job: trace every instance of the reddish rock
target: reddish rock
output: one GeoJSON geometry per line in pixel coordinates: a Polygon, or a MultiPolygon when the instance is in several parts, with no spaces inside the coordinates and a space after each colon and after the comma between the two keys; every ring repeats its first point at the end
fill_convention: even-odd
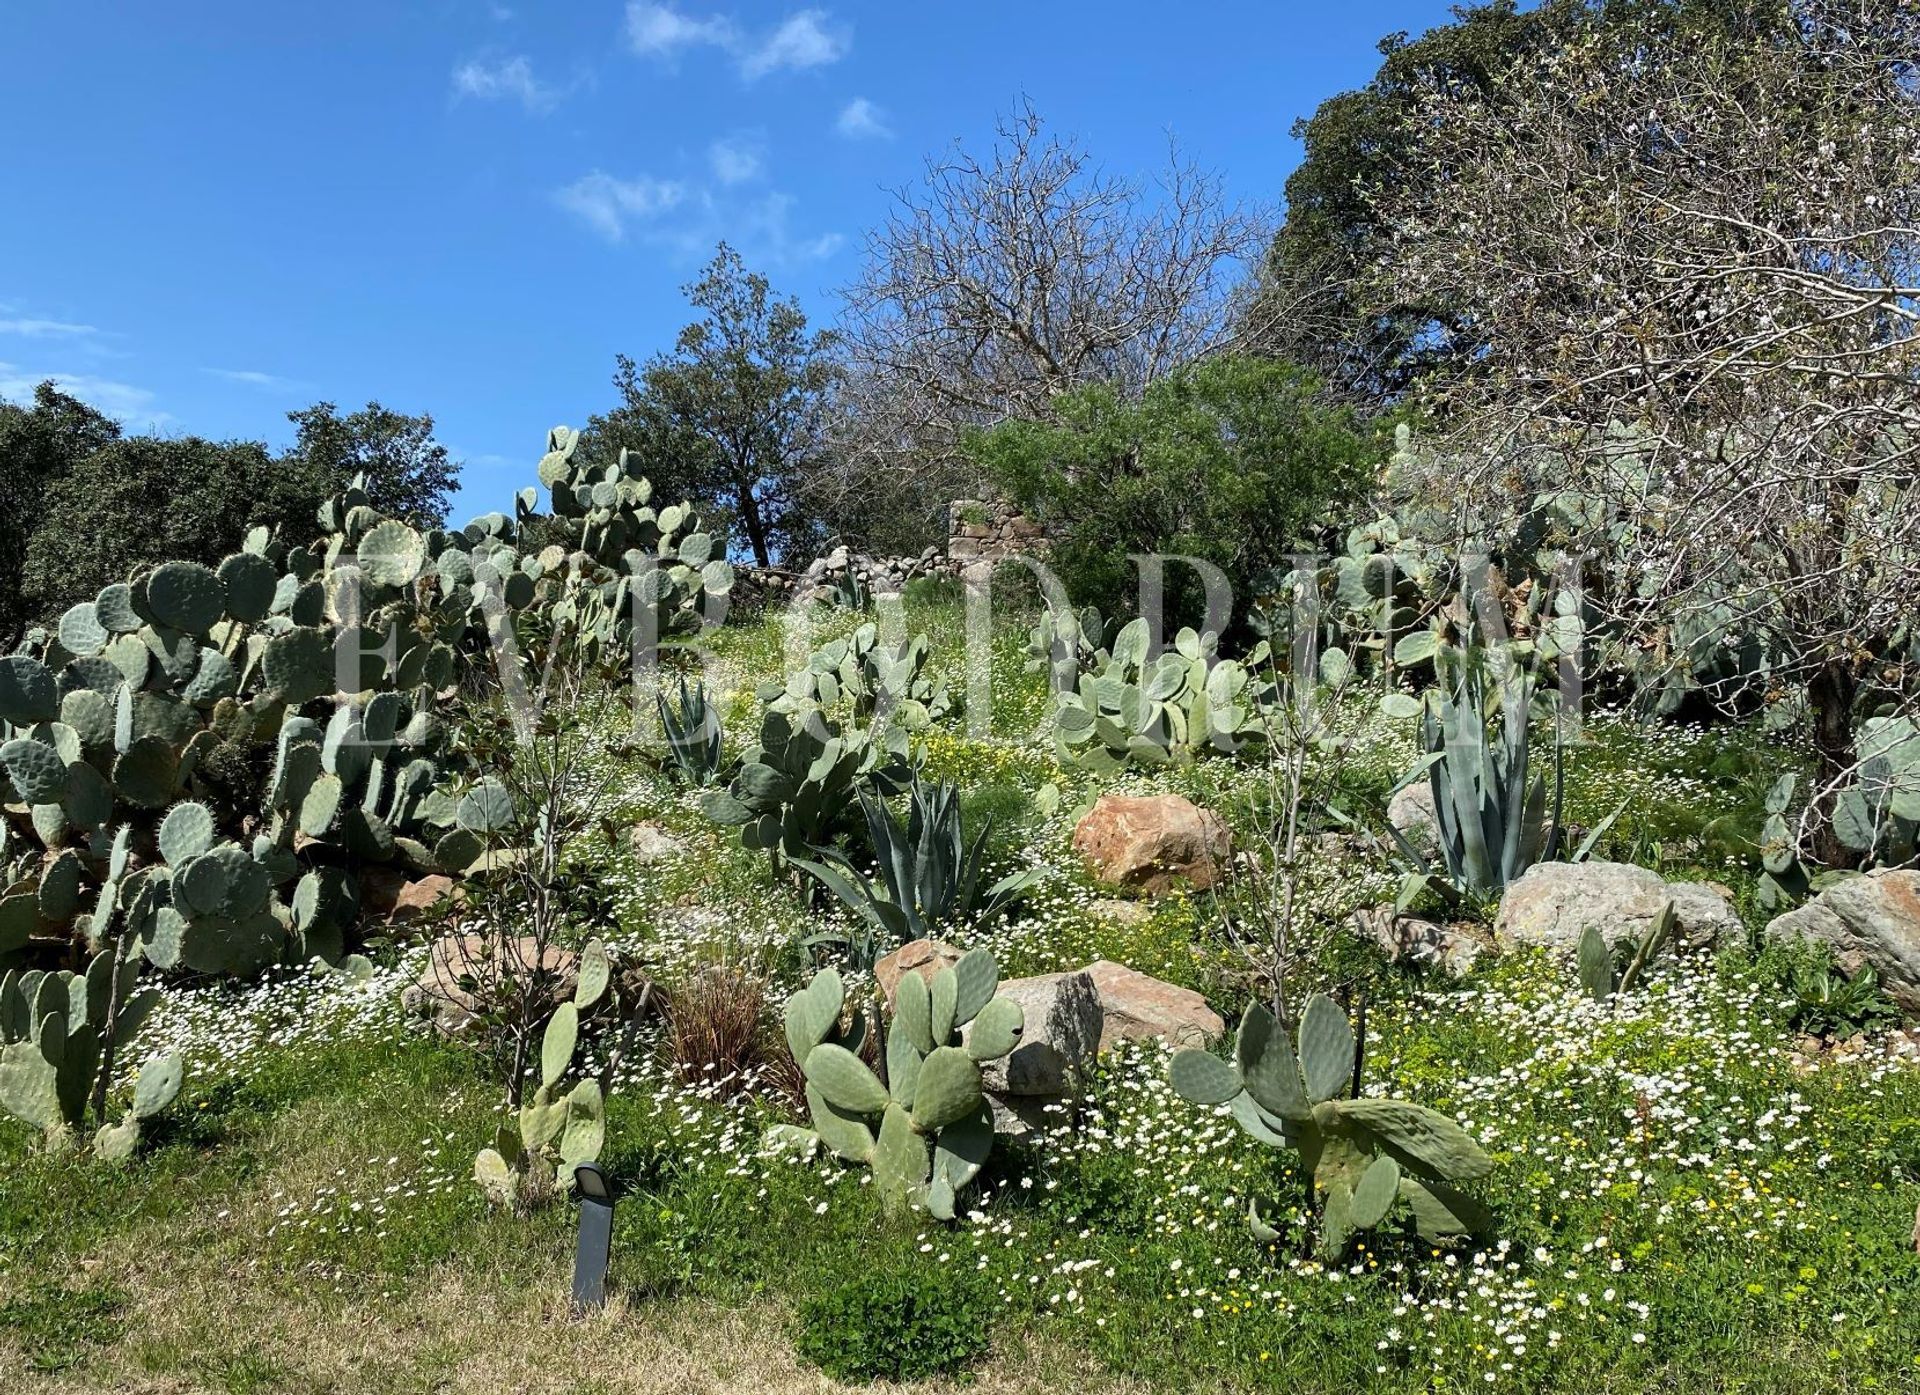
{"type": "Polygon", "coordinates": [[[395,867],[374,865],[361,868],[357,875],[360,894],[360,908],[369,916],[387,917],[393,912],[407,883],[406,875],[395,867]]]}
{"type": "Polygon", "coordinates": [[[1098,992],[1103,1012],[1099,1049],[1106,1052],[1121,1042],[1162,1039],[1177,1047],[1203,1046],[1225,1034],[1226,1024],[1207,1004],[1201,993],[1163,981],[1113,961],[1099,960],[1083,969],[1098,992]]]}
{"type": "Polygon", "coordinates": [[[455,894],[454,885],[451,879],[445,875],[433,874],[405,884],[395,899],[389,914],[390,919],[398,921],[409,920],[434,908],[455,894]]]}
{"type": "Polygon", "coordinates": [[[909,972],[917,973],[929,982],[940,969],[956,963],[963,951],[945,941],[934,939],[919,939],[905,944],[877,961],[874,969],[875,977],[887,1001],[891,1004],[899,982],[909,972]]]}
{"type": "Polygon", "coordinates": [[[1095,876],[1105,882],[1155,895],[1163,894],[1182,882],[1199,891],[1215,885],[1229,864],[1232,838],[1225,822],[1216,813],[1200,808],[1178,794],[1134,797],[1107,794],[1100,797],[1074,830],[1073,847],[1084,857],[1095,876]]]}

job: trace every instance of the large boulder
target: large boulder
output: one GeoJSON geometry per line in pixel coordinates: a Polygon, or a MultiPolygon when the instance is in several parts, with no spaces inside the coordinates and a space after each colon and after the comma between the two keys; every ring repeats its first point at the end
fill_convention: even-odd
{"type": "Polygon", "coordinates": [[[1631,864],[1608,862],[1539,862],[1506,888],[1494,926],[1495,939],[1504,947],[1541,947],[1572,955],[1585,928],[1595,926],[1609,943],[1645,934],[1667,901],[1675,903],[1675,924],[1671,943],[1677,948],[1713,947],[1744,942],[1744,925],[1720,892],[1699,883],[1669,883],[1652,870],[1631,864]]]}
{"type": "Polygon", "coordinates": [[[1104,1016],[1099,1047],[1104,1053],[1122,1042],[1161,1039],[1176,1047],[1201,1047],[1225,1034],[1225,1023],[1198,992],[1166,982],[1112,961],[1098,960],[1085,968],[1099,994],[1104,1016]]]}
{"type": "MultiPolygon", "coordinates": [[[[1097,1054],[1123,1042],[1161,1039],[1176,1047],[1202,1046],[1224,1034],[1225,1022],[1207,1006],[1203,995],[1103,959],[1081,969],[1001,981],[997,993],[1022,1005],[1024,1025],[1019,1044],[1008,1057],[983,1065],[983,1078],[1000,1133],[1020,1134],[1043,1124],[1048,1107],[1064,1102],[1074,1090],[1078,1072],[1097,1054]]],[[[960,949],[944,941],[924,938],[902,946],[876,962],[875,976],[890,1005],[904,976],[916,973],[928,979],[960,957],[960,949]]]]}
{"type": "Polygon", "coordinates": [[[1397,791],[1390,799],[1386,812],[1388,822],[1408,843],[1413,849],[1428,859],[1438,857],[1440,850],[1440,832],[1431,781],[1424,777],[1397,791]]]}
{"type": "Polygon", "coordinates": [[[1083,969],[1005,981],[998,992],[1021,1003],[1025,1019],[1020,1045],[1006,1058],[982,1069],[997,1132],[1017,1137],[1067,1118],[1081,1072],[1094,1056],[1123,1042],[1159,1039],[1175,1046],[1202,1046],[1224,1034],[1225,1024],[1200,995],[1110,961],[1096,961],[1083,969]]]}
{"type": "Polygon", "coordinates": [[[1769,940],[1816,939],[1830,945],[1837,965],[1850,976],[1871,965],[1883,989],[1909,1016],[1920,1016],[1920,871],[1880,870],[1843,878],[1800,907],[1771,920],[1764,933],[1769,940]]]}
{"type": "Polygon", "coordinates": [[[1099,881],[1152,895],[1163,894],[1181,882],[1199,891],[1215,885],[1229,865],[1232,835],[1220,816],[1174,794],[1139,797],[1102,794],[1076,827],[1072,842],[1099,881]]]}
{"type": "Polygon", "coordinates": [[[983,1064],[983,1080],[990,1093],[1028,1097],[1062,1095],[1100,1047],[1105,1016],[1101,997],[1089,972],[1046,974],[1002,982],[997,995],[1019,1003],[1025,1018],[1019,1044],[1009,1056],[983,1064]]]}

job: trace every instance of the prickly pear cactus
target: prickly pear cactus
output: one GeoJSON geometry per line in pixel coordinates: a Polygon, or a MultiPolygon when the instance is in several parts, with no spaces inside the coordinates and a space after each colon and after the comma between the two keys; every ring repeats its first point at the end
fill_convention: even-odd
{"type": "Polygon", "coordinates": [[[1263,641],[1243,663],[1217,658],[1217,636],[1181,629],[1171,649],[1149,659],[1150,631],[1145,619],[1137,618],[1120,628],[1104,661],[1077,675],[1073,689],[1058,693],[1054,721],[1056,751],[1063,762],[1105,774],[1118,773],[1130,763],[1150,767],[1187,764],[1205,754],[1233,754],[1265,739],[1264,711],[1275,699],[1274,684],[1260,674],[1270,654],[1263,641]]]}
{"type": "Polygon", "coordinates": [[[0,977],[0,1109],[41,1131],[47,1148],[71,1149],[92,1122],[92,1150],[113,1161],[129,1157],[139,1142],[143,1123],[163,1111],[177,1095],[183,1079],[183,1061],[173,1053],[151,1059],[137,1072],[131,1102],[115,1122],[107,1120],[106,1111],[118,1060],[124,1060],[158,1001],[159,990],[138,985],[141,961],[137,949],[117,941],[94,956],[83,973],[11,971],[0,977]]]}
{"type": "Polygon", "coordinates": [[[731,585],[731,571],[686,505],[658,506],[630,461],[599,469],[576,460],[576,433],[557,427],[539,471],[567,545],[522,549],[538,493],[523,490],[514,517],[491,513],[458,530],[421,530],[379,514],[358,482],[320,506],[321,540],[291,549],[258,528],[218,567],[171,561],[107,587],[0,663],[0,953],[90,934],[96,905],[121,874],[108,871],[116,830],[128,831],[135,863],[161,868],[149,956],[158,966],[243,974],[280,959],[338,958],[358,912],[358,869],[372,862],[457,875],[482,853],[468,795],[476,785],[439,713],[463,663],[493,673],[488,645],[532,628],[574,625],[607,653],[625,655],[640,626],[664,637],[694,628],[731,585]]]}
{"type": "Polygon", "coordinates": [[[596,938],[583,949],[574,994],[553,1013],[544,1030],[539,1062],[539,1083],[531,1097],[522,1100],[516,1119],[499,1127],[493,1146],[479,1150],[474,1163],[473,1178],[493,1203],[528,1211],[563,1190],[580,1164],[596,1160],[605,1138],[604,1096],[598,1079],[580,1079],[564,1092],[561,1088],[571,1068],[579,1036],[581,1015],[611,991],[610,961],[603,943],[596,938]]]}
{"type": "MultiPolygon", "coordinates": [[[[1433,1241],[1484,1231],[1489,1221],[1485,1208],[1459,1190],[1490,1175],[1492,1161],[1460,1124],[1423,1106],[1390,1099],[1346,1098],[1356,1073],[1356,1041],[1346,1014],[1325,995],[1313,995],[1304,1006],[1296,1047],[1267,1007],[1256,1002],[1245,1011],[1231,1062],[1197,1049],[1181,1050],[1170,1063],[1170,1082],[1177,1093],[1196,1105],[1227,1106],[1244,1131],[1265,1144],[1294,1149],[1312,1182],[1312,1200],[1319,1217],[1317,1254],[1329,1263],[1343,1256],[1356,1235],[1384,1225],[1400,1201],[1406,1203],[1421,1238],[1433,1241]]],[[[1279,1239],[1269,1203],[1251,1201],[1248,1224],[1262,1244],[1279,1239]]]]}
{"type": "Polygon", "coordinates": [[[869,621],[845,637],[829,642],[810,656],[808,664],[782,684],[770,684],[758,694],[770,710],[798,718],[817,708],[832,708],[845,701],[854,723],[886,727],[896,724],[913,733],[956,714],[960,708],[944,683],[927,671],[930,644],[926,634],[917,634],[899,646],[880,643],[877,626],[869,621]]]}
{"type": "Polygon", "coordinates": [[[813,1131],[778,1125],[768,1142],[783,1146],[823,1146],[844,1160],[870,1166],[877,1190],[889,1208],[923,1207],[938,1220],[953,1220],[958,1194],[978,1175],[992,1149],[993,1117],[982,1087],[980,1064],[1006,1056],[1016,1047],[1025,1022],[1018,1002],[997,996],[998,968],[988,951],[975,949],[928,980],[914,973],[902,978],[884,1041],[885,1084],[858,1054],[867,1029],[862,1014],[843,1032],[844,986],[836,971],[824,970],[787,1002],[784,1021],[788,1043],[804,1074],[813,1131]]]}
{"type": "Polygon", "coordinates": [[[1111,649],[1117,634],[1117,623],[1102,617],[1097,607],[1089,606],[1077,612],[1049,608],[1029,634],[1027,672],[1049,674],[1054,690],[1062,692],[1076,689],[1081,675],[1099,673],[1111,660],[1111,649]]]}
{"type": "Polygon", "coordinates": [[[1643,977],[1647,966],[1660,952],[1670,938],[1676,919],[1676,904],[1669,899],[1654,918],[1645,935],[1616,947],[1609,945],[1597,927],[1589,926],[1584,929],[1577,944],[1577,966],[1583,992],[1594,1001],[1606,1001],[1616,994],[1630,991],[1643,977]],[[1622,953],[1626,958],[1625,968],[1617,968],[1622,953]]]}
{"type": "Polygon", "coordinates": [[[719,824],[740,828],[743,846],[769,852],[777,861],[808,854],[813,845],[826,843],[837,830],[851,828],[861,813],[856,791],[868,786],[887,794],[898,793],[909,777],[906,733],[898,727],[883,733],[838,721],[815,707],[798,716],[770,709],[764,713],[759,741],[742,752],[739,769],[725,790],[710,790],[701,798],[702,811],[719,824]]]}

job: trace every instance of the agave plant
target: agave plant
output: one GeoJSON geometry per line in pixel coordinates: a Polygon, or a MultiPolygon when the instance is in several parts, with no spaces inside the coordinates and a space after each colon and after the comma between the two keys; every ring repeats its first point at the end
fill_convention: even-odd
{"type": "Polygon", "coordinates": [[[722,727],[717,710],[709,701],[702,682],[696,680],[690,687],[684,674],[677,676],[677,704],[670,704],[665,691],[655,692],[659,718],[666,737],[668,767],[681,782],[694,788],[718,783],[723,770],[722,727]]]}
{"type": "MultiPolygon", "coordinates": [[[[854,962],[869,966],[888,945],[931,935],[936,929],[960,919],[990,920],[1019,899],[1041,874],[1039,869],[1024,869],[984,888],[980,886],[983,853],[993,822],[988,818],[970,842],[966,836],[957,787],[947,782],[926,783],[915,773],[908,784],[908,817],[904,827],[883,800],[864,787],[858,793],[878,866],[877,882],[836,848],[815,846],[812,858],[792,858],[792,865],[814,877],[846,905],[862,929],[847,942],[854,962]]],[[[842,937],[821,935],[815,942],[842,937]]]]}
{"type": "Polygon", "coordinates": [[[740,828],[742,846],[767,851],[776,867],[839,834],[853,809],[855,792],[870,785],[892,792],[901,788],[907,778],[906,733],[896,728],[876,735],[872,728],[843,724],[815,708],[796,718],[770,707],[763,715],[759,742],[746,748],[728,787],[708,790],[701,798],[701,809],[718,824],[740,828]]]}
{"type": "MultiPolygon", "coordinates": [[[[1403,885],[1402,905],[1426,887],[1483,898],[1495,896],[1536,862],[1554,859],[1562,842],[1563,750],[1555,729],[1552,782],[1535,768],[1529,724],[1536,681],[1530,672],[1475,645],[1461,651],[1445,666],[1453,672],[1450,690],[1430,693],[1421,715],[1422,761],[1402,780],[1402,787],[1425,775],[1432,791],[1444,883],[1399,829],[1389,829],[1401,852],[1420,869],[1403,885]]],[[[1569,860],[1583,861],[1621,812],[1618,808],[1591,831],[1569,860]]]]}

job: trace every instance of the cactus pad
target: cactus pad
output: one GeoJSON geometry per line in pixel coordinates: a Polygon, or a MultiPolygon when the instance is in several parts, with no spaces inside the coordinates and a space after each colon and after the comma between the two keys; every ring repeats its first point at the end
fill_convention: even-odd
{"type": "Polygon", "coordinates": [[[139,808],[162,809],[176,796],[178,783],[178,761],[171,747],[160,737],[146,736],[132,742],[114,764],[112,785],[121,798],[139,808]]]}
{"type": "Polygon", "coordinates": [[[52,745],[28,738],[15,738],[0,746],[0,763],[26,803],[33,805],[57,804],[66,794],[69,782],[66,762],[52,745]]]}
{"type": "Polygon", "coordinates": [[[297,705],[334,692],[334,656],[332,640],[327,632],[313,627],[296,627],[268,641],[262,656],[262,670],[267,684],[282,695],[287,702],[297,705]]]}
{"type": "Polygon", "coordinates": [[[0,720],[22,727],[54,719],[58,713],[58,689],[53,673],[40,661],[24,653],[0,657],[0,720]]]}
{"type": "Polygon", "coordinates": [[[227,590],[212,569],[194,562],[169,562],[159,567],[147,578],[146,591],[148,608],[158,622],[189,635],[205,635],[224,616],[227,590]]]}
{"type": "Polygon", "coordinates": [[[400,520],[388,519],[374,526],[361,541],[356,555],[360,568],[371,581],[384,586],[399,587],[408,585],[420,575],[426,560],[425,545],[419,533],[400,520]]]}
{"type": "Polygon", "coordinates": [[[272,609],[281,577],[264,557],[251,552],[240,552],[227,557],[221,564],[216,574],[224,592],[224,609],[232,618],[253,624],[264,619],[272,609]]]}
{"type": "Polygon", "coordinates": [[[73,606],[62,615],[57,629],[61,646],[76,657],[96,657],[108,643],[110,636],[98,619],[95,603],[83,602],[73,606]]]}
{"type": "Polygon", "coordinates": [[[197,803],[182,803],[172,808],[162,822],[157,835],[159,850],[164,861],[170,866],[176,868],[208,851],[213,844],[215,833],[214,817],[205,806],[197,803]]]}
{"type": "Polygon", "coordinates": [[[463,830],[482,835],[503,832],[511,826],[514,813],[512,797],[504,784],[497,779],[489,776],[479,781],[460,798],[456,812],[457,825],[463,830]]]}

